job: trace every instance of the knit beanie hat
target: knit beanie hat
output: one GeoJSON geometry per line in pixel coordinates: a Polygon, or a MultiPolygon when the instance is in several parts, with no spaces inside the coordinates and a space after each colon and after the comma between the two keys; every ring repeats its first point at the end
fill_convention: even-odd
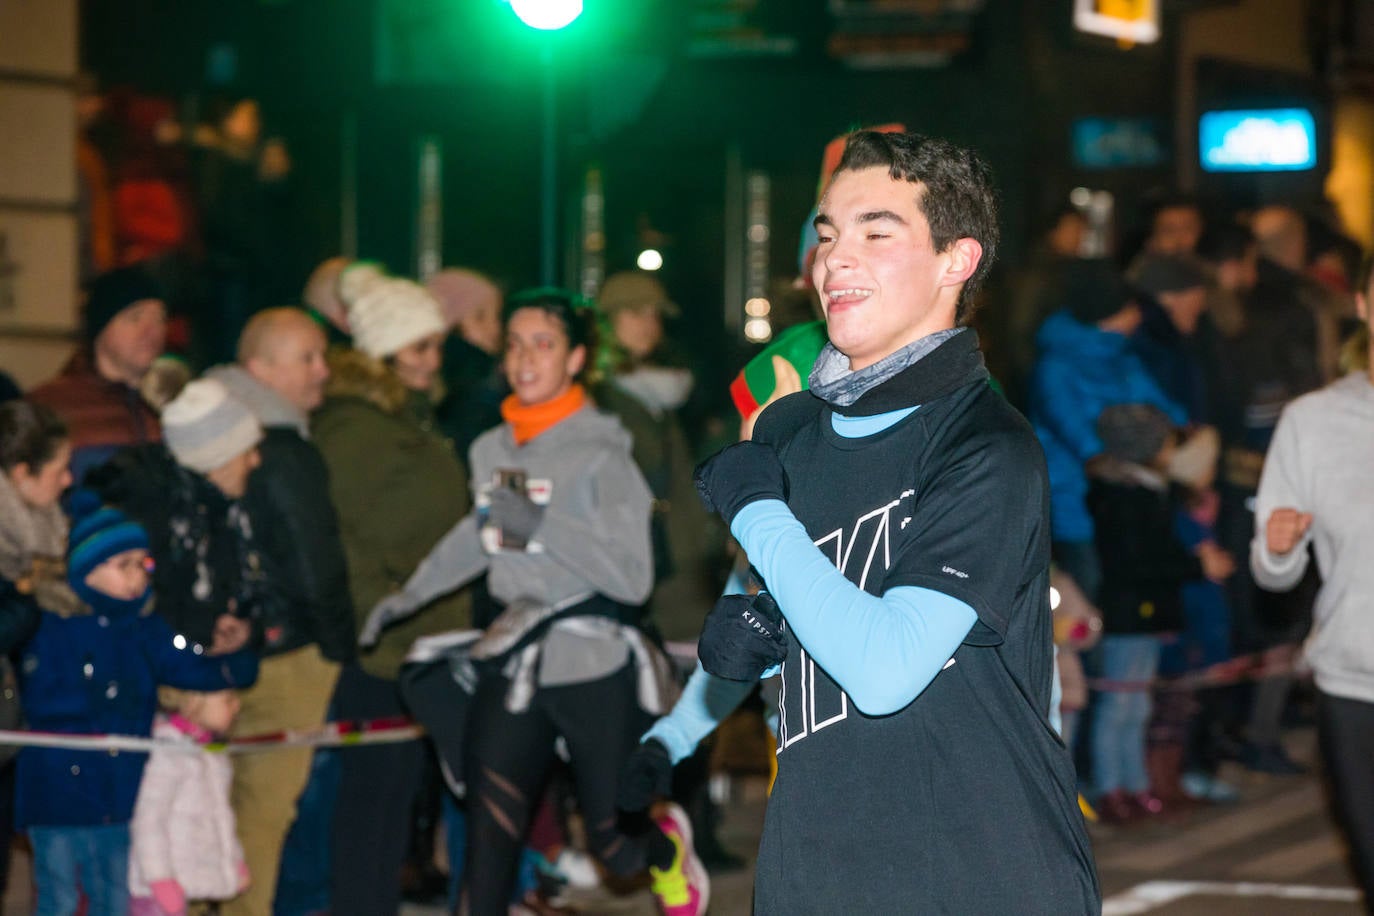
{"type": "Polygon", "coordinates": [[[68,583],[81,597],[86,598],[85,578],[97,567],[116,555],[131,550],[149,548],[149,538],[144,528],[117,508],[103,505],[98,495],[89,490],[78,490],[70,497],[68,504],[72,519],[67,555],[67,571],[68,583]]]}
{"type": "Polygon", "coordinates": [[[249,408],[231,394],[223,383],[213,378],[203,378],[189,383],[164,409],[161,417],[164,442],[180,465],[203,474],[215,470],[257,445],[263,436],[261,425],[249,408]]]}
{"type": "Polygon", "coordinates": [[[1131,271],[1135,287],[1155,299],[1161,294],[1207,286],[1207,276],[1198,262],[1192,258],[1175,255],[1146,255],[1131,271]]]}
{"type": "Polygon", "coordinates": [[[378,263],[367,261],[356,261],[343,266],[337,275],[335,282],[335,289],[340,300],[346,309],[365,292],[388,278],[382,267],[378,263]]]}
{"type": "Polygon", "coordinates": [[[1175,430],[1172,420],[1158,406],[1142,403],[1111,405],[1104,409],[1097,419],[1096,428],[1105,453],[1121,460],[1140,465],[1150,465],[1175,430]]]}
{"type": "Polygon", "coordinates": [[[1063,264],[1060,277],[1060,300],[1075,320],[1083,324],[1093,325],[1118,313],[1130,303],[1131,299],[1128,287],[1114,265],[1107,259],[1074,258],[1063,264]]]}
{"type": "Polygon", "coordinates": [[[142,269],[130,266],[110,271],[93,280],[84,309],[84,337],[87,344],[93,344],[100,334],[119,312],[140,301],[151,299],[163,300],[163,293],[157,283],[142,269]]]}
{"type": "Polygon", "coordinates": [[[426,281],[425,286],[438,304],[443,315],[449,326],[456,326],[474,309],[485,300],[495,302],[499,311],[502,295],[500,288],[487,277],[476,271],[459,268],[452,268],[437,272],[426,281]]]}
{"type": "MultiPolygon", "coordinates": [[[[413,281],[397,278],[384,278],[370,283],[354,300],[347,302],[348,318],[355,347],[370,356],[381,359],[391,356],[405,347],[430,335],[446,333],[448,329],[435,298],[423,287],[413,281]]],[[[351,271],[343,276],[349,278],[351,271]]]]}

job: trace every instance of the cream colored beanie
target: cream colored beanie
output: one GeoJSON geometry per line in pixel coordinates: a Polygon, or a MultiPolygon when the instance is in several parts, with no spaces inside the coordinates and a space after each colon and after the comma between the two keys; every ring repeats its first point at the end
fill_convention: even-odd
{"type": "Polygon", "coordinates": [[[429,335],[447,333],[448,327],[433,296],[417,283],[399,278],[382,278],[369,283],[348,305],[348,320],[356,348],[375,358],[382,359],[429,335]]]}

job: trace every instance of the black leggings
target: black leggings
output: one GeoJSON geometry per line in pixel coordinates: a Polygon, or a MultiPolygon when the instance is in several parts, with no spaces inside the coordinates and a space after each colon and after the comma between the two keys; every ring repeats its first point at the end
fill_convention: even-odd
{"type": "Polygon", "coordinates": [[[585,822],[590,850],[615,876],[633,875],[647,866],[643,840],[627,836],[617,828],[616,791],[621,766],[652,719],[637,704],[635,667],[631,664],[615,674],[587,683],[537,689],[525,711],[511,714],[504,703],[510,680],[495,674],[484,674],[475,695],[467,736],[467,762],[469,830],[464,912],[473,916],[503,916],[507,913],[525,834],[555,757],[555,739],[563,737],[570,755],[577,800],[585,822]]]}
{"type": "Polygon", "coordinates": [[[1374,913],[1374,772],[1370,769],[1374,756],[1374,704],[1318,692],[1318,733],[1320,748],[1328,776],[1332,813],[1347,841],[1351,863],[1364,894],[1366,910],[1374,913]]]}

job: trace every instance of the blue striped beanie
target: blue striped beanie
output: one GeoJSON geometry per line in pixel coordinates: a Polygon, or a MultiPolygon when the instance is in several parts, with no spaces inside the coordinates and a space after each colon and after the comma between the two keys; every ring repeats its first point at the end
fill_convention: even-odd
{"type": "Polygon", "coordinates": [[[144,528],[118,509],[100,504],[99,498],[89,491],[79,491],[71,497],[72,525],[69,540],[67,559],[68,582],[74,587],[83,586],[87,575],[98,566],[116,555],[131,550],[149,548],[149,538],[144,528]]]}

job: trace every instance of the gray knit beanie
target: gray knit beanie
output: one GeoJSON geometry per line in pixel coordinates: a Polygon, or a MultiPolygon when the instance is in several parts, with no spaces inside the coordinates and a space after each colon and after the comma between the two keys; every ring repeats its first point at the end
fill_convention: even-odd
{"type": "Polygon", "coordinates": [[[235,398],[219,380],[203,378],[191,382],[165,407],[161,416],[164,441],[178,463],[201,474],[213,471],[256,446],[263,437],[261,425],[249,408],[235,398]]]}

